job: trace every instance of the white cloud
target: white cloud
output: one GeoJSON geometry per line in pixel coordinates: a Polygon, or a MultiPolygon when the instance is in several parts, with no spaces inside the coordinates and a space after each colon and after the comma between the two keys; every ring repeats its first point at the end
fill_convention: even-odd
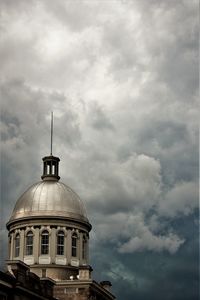
{"type": "MultiPolygon", "coordinates": [[[[101,217],[102,221],[98,220],[97,224],[97,228],[94,229],[99,241],[93,239],[92,243],[98,243],[98,245],[102,242],[108,241],[112,243],[116,244],[117,251],[121,253],[130,253],[148,251],[158,252],[167,251],[171,254],[173,254],[177,252],[181,245],[185,242],[184,238],[179,237],[178,235],[172,232],[164,233],[160,234],[155,232],[151,229],[152,225],[145,220],[145,215],[140,213],[136,214],[130,213],[120,213],[112,215],[108,217],[101,217]]],[[[158,222],[156,230],[158,231],[159,224],[158,222]]]]}
{"type": "Polygon", "coordinates": [[[183,215],[187,216],[193,212],[196,207],[197,209],[199,204],[198,201],[198,183],[192,182],[182,182],[178,183],[171,189],[166,193],[166,195],[159,204],[159,212],[160,214],[165,216],[176,217],[179,215],[183,215]]]}
{"type": "Polygon", "coordinates": [[[143,251],[148,250],[158,252],[167,251],[172,254],[176,253],[179,248],[184,242],[184,240],[174,234],[170,234],[166,236],[158,236],[154,235],[147,229],[143,236],[140,237],[136,236],[132,238],[127,242],[123,244],[119,247],[119,252],[122,253],[132,253],[138,251],[143,251]]]}

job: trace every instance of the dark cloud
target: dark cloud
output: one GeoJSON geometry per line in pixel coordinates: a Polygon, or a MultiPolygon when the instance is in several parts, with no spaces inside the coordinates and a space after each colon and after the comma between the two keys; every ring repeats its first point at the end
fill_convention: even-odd
{"type": "Polygon", "coordinates": [[[191,299],[198,299],[198,284],[199,280],[198,275],[198,224],[194,225],[193,219],[194,221],[195,214],[186,219],[181,218],[173,225],[187,237],[187,241],[174,256],[165,252],[156,254],[148,251],[124,255],[117,253],[115,248],[112,243],[105,242],[104,247],[103,254],[97,244],[95,248],[96,251],[92,252],[92,259],[98,270],[100,267],[104,270],[102,274],[96,274],[100,280],[104,276],[112,281],[114,291],[121,296],[122,299],[125,294],[128,300],[134,297],[137,299],[149,299],[149,294],[154,299],[191,299]]]}
{"type": "Polygon", "coordinates": [[[2,70],[0,89],[1,137],[1,266],[7,252],[7,234],[5,226],[16,200],[25,189],[40,178],[42,165],[41,158],[49,153],[49,143],[50,112],[54,110],[54,138],[53,153],[61,158],[61,178],[75,190],[86,203],[90,220],[94,229],[91,235],[91,263],[95,269],[94,278],[101,280],[108,279],[113,282],[113,289],[118,299],[162,299],[166,300],[197,299],[197,275],[198,247],[197,230],[198,187],[197,122],[198,118],[197,101],[197,5],[197,1],[136,0],[132,1],[58,1],[54,2],[44,1],[5,1],[1,0],[1,40],[0,55],[2,70]]]}

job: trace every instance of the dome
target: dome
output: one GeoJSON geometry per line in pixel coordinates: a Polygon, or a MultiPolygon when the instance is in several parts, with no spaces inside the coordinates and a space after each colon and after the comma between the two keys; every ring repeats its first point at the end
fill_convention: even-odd
{"type": "Polygon", "coordinates": [[[33,185],[29,188],[24,193],[17,201],[10,219],[9,223],[14,221],[18,219],[38,217],[68,218],[89,223],[87,218],[86,211],[83,203],[79,197],[71,188],[64,184],[64,183],[52,180],[43,180],[33,185]]]}

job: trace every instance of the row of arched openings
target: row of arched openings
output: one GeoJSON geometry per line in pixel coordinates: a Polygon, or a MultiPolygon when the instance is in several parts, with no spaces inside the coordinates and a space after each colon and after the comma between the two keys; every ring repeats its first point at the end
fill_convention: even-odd
{"type": "MultiPolygon", "coordinates": [[[[40,248],[41,255],[49,254],[49,232],[46,230],[44,230],[41,235],[41,250],[40,248]]],[[[32,231],[28,231],[25,238],[25,255],[33,255],[33,248],[34,238],[33,233],[32,231]]],[[[58,231],[57,236],[57,255],[64,255],[65,249],[65,233],[62,231],[58,231]]],[[[71,239],[71,253],[72,257],[77,257],[77,239],[78,237],[76,233],[73,233],[71,239]]],[[[15,257],[18,257],[20,252],[20,235],[18,232],[15,237],[15,257]]],[[[85,259],[86,257],[86,239],[87,238],[83,237],[82,246],[82,258],[85,259]]]]}

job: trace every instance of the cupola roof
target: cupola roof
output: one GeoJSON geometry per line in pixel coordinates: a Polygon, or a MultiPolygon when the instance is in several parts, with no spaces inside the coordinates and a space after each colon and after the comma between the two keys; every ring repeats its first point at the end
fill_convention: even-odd
{"type": "Polygon", "coordinates": [[[74,220],[88,222],[86,211],[84,204],[76,193],[68,186],[61,182],[54,180],[48,180],[44,180],[34,184],[24,192],[22,196],[18,199],[15,206],[9,222],[15,221],[19,219],[40,217],[61,218],[66,218],[74,220]]]}
{"type": "Polygon", "coordinates": [[[51,150],[50,155],[43,158],[43,170],[42,181],[36,183],[27,189],[17,201],[7,226],[16,221],[19,221],[23,219],[48,218],[61,219],[59,218],[69,219],[73,221],[85,223],[88,228],[91,229],[91,226],[89,222],[86,214],[86,210],[84,204],[79,197],[70,187],[59,181],[60,178],[59,173],[59,165],[60,159],[57,157],[52,155],[53,121],[53,116],[52,114],[51,125],[51,150]]]}

